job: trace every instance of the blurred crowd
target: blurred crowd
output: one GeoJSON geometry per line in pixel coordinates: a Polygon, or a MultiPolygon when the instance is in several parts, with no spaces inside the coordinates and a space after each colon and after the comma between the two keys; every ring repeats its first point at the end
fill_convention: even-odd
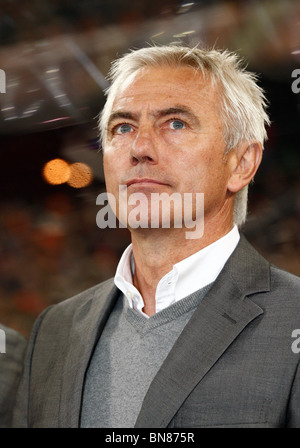
{"type": "Polygon", "coordinates": [[[272,198],[269,196],[261,194],[254,195],[251,200],[249,216],[243,232],[262,255],[270,262],[296,275],[300,276],[300,235],[299,231],[300,215],[300,180],[292,186],[286,185],[286,190],[284,190],[276,197],[272,198]]]}
{"type": "Polygon", "coordinates": [[[44,1],[28,0],[20,2],[20,0],[5,0],[1,6],[2,12],[0,15],[0,42],[4,44],[9,44],[18,41],[22,33],[22,39],[28,40],[44,38],[64,32],[78,32],[90,30],[103,26],[107,26],[117,23],[120,25],[144,20],[145,18],[149,19],[160,14],[168,14],[175,13],[180,6],[181,1],[175,0],[168,0],[163,2],[160,0],[133,0],[129,1],[119,0],[114,0],[113,5],[111,0],[48,0],[44,1]]]}

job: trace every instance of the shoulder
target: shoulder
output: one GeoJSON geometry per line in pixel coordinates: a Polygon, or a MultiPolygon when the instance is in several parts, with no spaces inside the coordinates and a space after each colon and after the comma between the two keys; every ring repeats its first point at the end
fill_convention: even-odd
{"type": "Polygon", "coordinates": [[[251,297],[253,301],[259,300],[272,306],[276,304],[282,307],[288,306],[290,308],[294,307],[298,310],[300,307],[300,277],[299,277],[272,264],[261,255],[258,250],[242,235],[240,241],[236,249],[228,261],[227,265],[226,274],[228,273],[242,292],[251,297]]]}
{"type": "Polygon", "coordinates": [[[4,336],[5,334],[6,343],[13,346],[19,346],[19,345],[23,346],[26,344],[26,340],[24,336],[17,331],[4,325],[0,323],[0,331],[4,336]]]}
{"type": "Polygon", "coordinates": [[[109,279],[96,285],[95,285],[75,295],[56,304],[49,307],[52,312],[63,313],[71,313],[75,310],[77,310],[79,306],[84,306],[88,304],[96,298],[100,301],[105,301],[107,297],[111,291],[114,285],[113,277],[109,279]]]}
{"type": "Polygon", "coordinates": [[[114,283],[112,278],[93,286],[77,294],[54,305],[52,305],[45,309],[38,318],[35,325],[38,327],[43,323],[50,320],[55,323],[54,326],[59,325],[62,321],[65,325],[73,319],[75,314],[79,316],[85,314],[96,304],[99,309],[104,306],[110,294],[114,288],[114,283]]]}
{"type": "Polygon", "coordinates": [[[19,374],[21,369],[27,343],[25,337],[15,330],[0,324],[1,348],[0,354],[1,360],[0,371],[1,385],[0,390],[2,390],[3,384],[14,381],[15,376],[19,374]]]}
{"type": "Polygon", "coordinates": [[[10,427],[13,406],[19,380],[22,371],[27,341],[23,335],[13,329],[0,324],[1,338],[1,351],[0,357],[1,361],[0,368],[0,428],[10,427]]]}
{"type": "Polygon", "coordinates": [[[300,278],[297,276],[275,265],[268,263],[268,269],[269,273],[268,278],[268,287],[261,291],[257,291],[256,294],[250,296],[251,300],[257,303],[268,315],[271,320],[272,325],[277,327],[277,331],[282,325],[289,327],[289,333],[291,328],[298,328],[299,324],[300,302],[300,278]]]}
{"type": "Polygon", "coordinates": [[[9,362],[17,361],[22,358],[24,352],[27,344],[27,341],[25,337],[17,331],[4,325],[0,323],[1,348],[1,352],[6,354],[1,359],[1,364],[9,362]]]}
{"type": "Polygon", "coordinates": [[[298,300],[300,297],[300,277],[284,270],[277,266],[270,264],[270,270],[271,290],[277,290],[284,291],[297,295],[298,300]]]}

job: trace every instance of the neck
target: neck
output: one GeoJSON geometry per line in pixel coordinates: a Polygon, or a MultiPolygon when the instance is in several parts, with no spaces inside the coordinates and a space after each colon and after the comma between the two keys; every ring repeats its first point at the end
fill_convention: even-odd
{"type": "Polygon", "coordinates": [[[135,263],[134,284],[141,294],[143,298],[145,306],[143,310],[146,314],[151,315],[155,313],[155,294],[158,283],[163,276],[170,272],[175,264],[213,243],[228,233],[232,228],[232,222],[226,225],[220,226],[212,226],[207,223],[203,229],[214,229],[214,231],[204,231],[202,237],[197,239],[186,239],[186,229],[137,229],[132,232],[132,244],[135,263]]]}

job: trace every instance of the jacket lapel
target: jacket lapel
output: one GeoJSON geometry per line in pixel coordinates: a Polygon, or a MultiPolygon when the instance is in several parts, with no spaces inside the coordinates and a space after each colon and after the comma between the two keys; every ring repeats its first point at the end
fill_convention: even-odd
{"type": "Polygon", "coordinates": [[[166,427],[170,422],[184,401],[194,388],[202,379],[228,347],[245,327],[250,322],[259,315],[263,313],[262,309],[246,296],[256,292],[269,290],[269,265],[249,244],[244,237],[241,237],[240,243],[228,261],[212,287],[195,312],[178,339],[150,386],[145,398],[135,427],[166,427]]]}
{"type": "Polygon", "coordinates": [[[64,373],[62,381],[59,418],[59,426],[64,428],[69,427],[78,427],[80,422],[80,412],[84,379],[87,367],[93,350],[119,295],[119,290],[113,285],[113,280],[109,280],[95,291],[94,296],[89,300],[84,301],[83,305],[79,307],[75,314],[70,339],[70,347],[77,348],[69,350],[64,361],[64,373]]]}

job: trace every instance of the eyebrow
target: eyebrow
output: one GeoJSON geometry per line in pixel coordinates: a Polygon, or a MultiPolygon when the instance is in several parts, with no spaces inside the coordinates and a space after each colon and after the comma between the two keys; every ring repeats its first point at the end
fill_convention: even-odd
{"type": "Polygon", "coordinates": [[[162,118],[169,115],[184,115],[194,120],[198,120],[199,121],[197,117],[195,115],[189,108],[185,106],[177,105],[177,106],[164,109],[157,111],[154,115],[159,118],[162,118]]]}
{"type": "MultiPolygon", "coordinates": [[[[186,106],[180,105],[176,105],[176,106],[163,109],[155,111],[152,115],[156,118],[162,118],[171,115],[184,115],[193,121],[194,123],[199,125],[200,123],[199,119],[196,116],[191,109],[186,106]]],[[[129,119],[137,121],[140,114],[136,114],[128,111],[124,111],[120,110],[122,111],[117,111],[112,113],[109,118],[107,127],[109,128],[112,122],[119,119],[129,119]]]]}
{"type": "Polygon", "coordinates": [[[112,122],[117,120],[120,119],[130,119],[135,120],[139,117],[135,114],[130,113],[132,112],[121,111],[112,112],[108,120],[107,127],[108,128],[109,128],[112,122]]]}

